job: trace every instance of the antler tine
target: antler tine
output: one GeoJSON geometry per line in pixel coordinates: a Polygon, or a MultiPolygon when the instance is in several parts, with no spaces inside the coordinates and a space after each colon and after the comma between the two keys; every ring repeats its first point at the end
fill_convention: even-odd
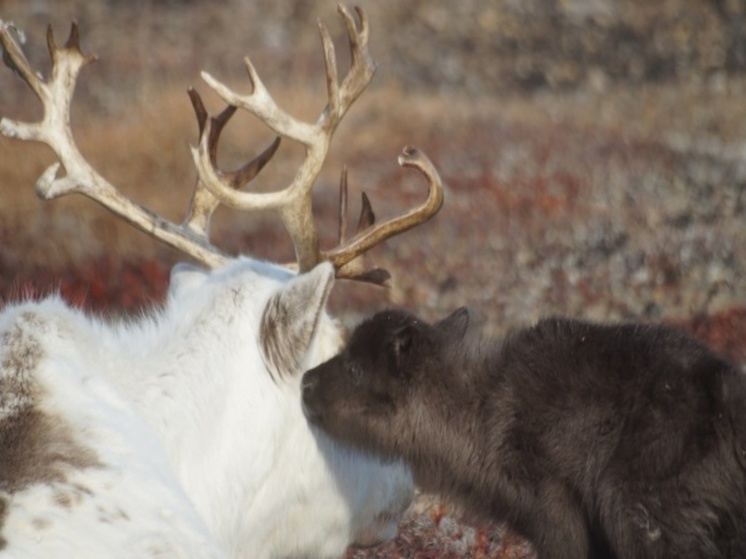
{"type": "Polygon", "coordinates": [[[32,69],[22,50],[13,38],[11,33],[16,32],[23,36],[12,23],[5,23],[0,19],[0,41],[3,51],[3,62],[9,68],[32,89],[34,93],[39,99],[43,99],[45,92],[43,81],[32,69]]]}
{"type": "MultiPolygon", "coordinates": [[[[385,285],[390,277],[389,273],[381,269],[366,270],[361,260],[358,256],[342,266],[337,272],[337,276],[381,285],[385,285]]],[[[339,224],[338,247],[346,244],[348,224],[347,220],[348,208],[348,177],[346,164],[342,170],[340,178],[339,213],[339,224]]],[[[375,215],[367,195],[362,191],[361,196],[361,209],[356,228],[355,235],[372,226],[375,221],[375,215]]]]}
{"type": "MultiPolygon", "coordinates": [[[[229,172],[220,171],[217,167],[217,150],[220,137],[222,131],[237,109],[235,106],[228,105],[217,117],[210,117],[198,92],[193,88],[189,88],[188,92],[198,123],[200,138],[206,138],[207,153],[212,167],[217,175],[234,189],[239,189],[252,180],[273,156],[280,144],[281,139],[277,137],[264,151],[235,171],[229,172]]],[[[208,236],[211,216],[221,202],[205,186],[198,177],[183,225],[200,235],[208,236]]]]}
{"type": "Polygon", "coordinates": [[[347,227],[348,197],[348,181],[347,166],[343,165],[340,177],[339,202],[339,221],[338,244],[341,245],[346,241],[347,227]]]}
{"type": "MultiPolygon", "coordinates": [[[[243,187],[257,175],[275,154],[281,142],[281,137],[277,136],[273,142],[261,153],[238,169],[230,172],[223,171],[218,169],[217,173],[224,178],[236,189],[243,187]]],[[[217,152],[220,135],[223,129],[237,110],[236,106],[228,105],[217,117],[210,117],[211,123],[208,140],[209,156],[212,164],[217,170],[217,152]]],[[[200,137],[204,132],[208,115],[200,95],[194,88],[188,88],[188,94],[193,106],[198,123],[200,137]]]]}
{"type": "MultiPolygon", "coordinates": [[[[339,224],[338,245],[342,245],[346,242],[346,238],[348,225],[347,219],[348,207],[348,177],[347,166],[344,164],[340,177],[339,212],[339,224]]],[[[355,232],[356,235],[364,229],[369,227],[375,223],[375,215],[369,200],[365,192],[361,192],[361,210],[355,232]]]]}
{"type": "Polygon", "coordinates": [[[345,23],[351,50],[351,66],[340,87],[338,79],[334,46],[323,24],[319,24],[326,68],[328,103],[315,124],[308,124],[292,117],[277,105],[262,82],[250,60],[246,58],[245,63],[252,90],[249,95],[239,95],[207,73],[202,73],[203,80],[227,103],[242,108],[255,115],[279,135],[297,141],[306,147],[306,155],[290,185],[278,192],[264,193],[237,192],[217,174],[210,163],[209,152],[205,141],[192,151],[202,182],[222,202],[237,209],[273,209],[278,211],[294,243],[300,272],[304,272],[321,261],[317,232],[312,217],[311,192],[327,153],[331,138],[340,121],[350,106],[370,82],[375,66],[368,51],[368,22],[363,10],[356,9],[360,22],[359,29],[347,10],[341,5],[338,10],[345,23]]]}
{"type": "MultiPolygon", "coordinates": [[[[331,250],[322,252],[322,258],[333,263],[338,272],[337,277],[352,279],[359,279],[360,267],[349,266],[353,260],[385,240],[402,233],[426,221],[438,212],[442,205],[444,197],[442,182],[436,170],[428,158],[416,148],[406,147],[399,157],[399,165],[416,168],[426,177],[428,185],[428,197],[421,205],[397,217],[374,226],[375,219],[368,203],[363,205],[358,233],[354,237],[331,250]]],[[[377,269],[376,273],[385,273],[388,280],[388,273],[377,269]]],[[[373,283],[383,283],[378,280],[373,283]]]]}
{"type": "Polygon", "coordinates": [[[341,99],[340,108],[343,112],[339,115],[340,119],[351,105],[365,89],[372,78],[376,68],[368,48],[369,26],[367,16],[361,8],[356,6],[355,10],[360,21],[360,28],[358,29],[353,18],[343,5],[339,5],[338,10],[345,22],[351,56],[351,67],[341,86],[339,95],[341,99]]]}
{"type": "Polygon", "coordinates": [[[367,195],[363,192],[361,196],[361,211],[355,233],[356,235],[365,229],[372,226],[375,222],[375,216],[371,204],[367,195]]]}

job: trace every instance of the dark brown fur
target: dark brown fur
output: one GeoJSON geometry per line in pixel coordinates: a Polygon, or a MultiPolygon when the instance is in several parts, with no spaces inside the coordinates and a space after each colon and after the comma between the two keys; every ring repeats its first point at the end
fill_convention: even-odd
{"type": "Polygon", "coordinates": [[[432,326],[402,311],[385,311],[362,323],[354,332],[344,352],[305,375],[303,400],[308,417],[337,439],[387,457],[402,457],[411,465],[419,486],[457,501],[472,513],[503,521],[532,541],[540,559],[746,558],[746,477],[744,473],[746,381],[741,371],[683,333],[667,327],[648,325],[600,325],[560,318],[544,320],[533,327],[515,331],[500,344],[465,338],[469,315],[462,309],[432,326]]]}
{"type": "Polygon", "coordinates": [[[37,332],[44,329],[45,325],[40,317],[30,312],[21,315],[8,328],[0,339],[0,412],[0,491],[14,493],[33,483],[49,483],[65,480],[65,472],[67,468],[80,469],[99,466],[98,461],[92,452],[77,443],[71,429],[59,418],[55,418],[38,409],[43,394],[35,379],[36,370],[44,356],[42,346],[37,337],[37,332]]]}
{"type": "Polygon", "coordinates": [[[10,416],[0,422],[0,490],[11,494],[35,483],[46,483],[63,482],[67,480],[66,471],[73,469],[82,469],[99,466],[97,459],[91,451],[79,445],[73,438],[67,425],[56,418],[50,417],[41,412],[29,407],[10,416]]]}
{"type": "MultiPolygon", "coordinates": [[[[44,395],[35,378],[37,370],[45,356],[37,334],[46,327],[41,318],[32,313],[23,313],[5,331],[0,339],[0,530],[4,525],[12,495],[34,484],[66,483],[69,471],[100,466],[96,455],[77,441],[71,428],[65,421],[40,410],[40,404],[44,395]]],[[[7,539],[0,535],[0,550],[7,546],[7,539]]],[[[58,505],[68,509],[71,503],[58,501],[58,505]]]]}

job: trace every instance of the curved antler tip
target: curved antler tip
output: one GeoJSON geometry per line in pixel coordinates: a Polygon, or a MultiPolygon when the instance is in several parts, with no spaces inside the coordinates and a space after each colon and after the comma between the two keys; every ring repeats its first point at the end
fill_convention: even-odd
{"type": "Polygon", "coordinates": [[[360,21],[361,27],[362,28],[367,28],[367,15],[366,13],[361,6],[356,5],[355,4],[354,9],[357,14],[360,21]]]}
{"type": "Polygon", "coordinates": [[[402,152],[398,158],[399,164],[403,166],[406,165],[411,165],[426,160],[426,158],[422,152],[416,148],[411,146],[407,146],[403,148],[402,152]]]}

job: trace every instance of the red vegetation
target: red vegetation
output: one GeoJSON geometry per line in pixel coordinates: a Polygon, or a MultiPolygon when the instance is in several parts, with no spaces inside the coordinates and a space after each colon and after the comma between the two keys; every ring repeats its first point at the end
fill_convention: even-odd
{"type": "Polygon", "coordinates": [[[145,260],[137,262],[124,262],[112,257],[104,257],[97,260],[62,270],[49,270],[42,268],[30,269],[24,278],[18,278],[11,274],[0,274],[0,301],[9,302],[21,299],[38,299],[56,291],[72,306],[94,311],[106,311],[127,312],[141,309],[155,302],[163,300],[168,287],[169,271],[163,264],[153,260],[145,260]]]}
{"type": "Polygon", "coordinates": [[[725,310],[711,315],[700,314],[688,321],[678,325],[702,340],[715,350],[731,360],[738,363],[746,362],[746,321],[746,308],[739,307],[725,310]]]}

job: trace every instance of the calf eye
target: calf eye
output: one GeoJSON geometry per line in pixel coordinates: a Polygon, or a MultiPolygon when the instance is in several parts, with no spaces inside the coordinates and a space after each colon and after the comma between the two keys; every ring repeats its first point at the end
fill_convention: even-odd
{"type": "Polygon", "coordinates": [[[351,363],[348,368],[348,373],[351,379],[356,382],[360,380],[363,374],[363,368],[357,363],[351,363]]]}

